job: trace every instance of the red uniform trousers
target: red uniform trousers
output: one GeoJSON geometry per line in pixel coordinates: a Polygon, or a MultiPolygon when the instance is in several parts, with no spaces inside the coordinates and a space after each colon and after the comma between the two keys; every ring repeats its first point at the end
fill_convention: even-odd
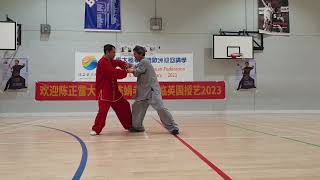
{"type": "Polygon", "coordinates": [[[105,125],[107,115],[110,108],[111,107],[115,112],[122,125],[125,129],[128,129],[132,127],[132,117],[130,105],[128,101],[122,97],[120,99],[114,102],[108,101],[98,100],[99,108],[95,121],[95,124],[93,125],[92,130],[96,132],[98,135],[101,132],[105,125]]]}

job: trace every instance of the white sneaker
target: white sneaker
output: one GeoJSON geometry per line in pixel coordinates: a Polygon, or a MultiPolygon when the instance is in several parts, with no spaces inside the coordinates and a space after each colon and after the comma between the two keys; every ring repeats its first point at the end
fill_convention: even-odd
{"type": "Polygon", "coordinates": [[[90,134],[92,136],[96,136],[98,134],[94,131],[91,131],[90,134]]]}

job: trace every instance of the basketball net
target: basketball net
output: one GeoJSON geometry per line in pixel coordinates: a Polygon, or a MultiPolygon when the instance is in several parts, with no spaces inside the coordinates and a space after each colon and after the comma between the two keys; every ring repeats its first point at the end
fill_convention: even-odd
{"type": "Polygon", "coordinates": [[[232,52],[231,57],[234,61],[241,60],[239,59],[244,60],[243,54],[241,53],[233,53],[232,52]]]}

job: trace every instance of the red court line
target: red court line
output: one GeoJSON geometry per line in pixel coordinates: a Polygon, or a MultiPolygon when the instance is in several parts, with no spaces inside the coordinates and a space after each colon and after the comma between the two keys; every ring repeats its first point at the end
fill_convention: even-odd
{"type": "MultiPolygon", "coordinates": [[[[190,150],[197,156],[212,169],[217,173],[225,180],[232,180],[232,178],[225,173],[210,161],[198,151],[179,136],[178,135],[174,135],[175,137],[176,138],[190,150]]],[[[157,122],[163,127],[162,123],[156,119],[155,118],[153,119],[157,122]]]]}

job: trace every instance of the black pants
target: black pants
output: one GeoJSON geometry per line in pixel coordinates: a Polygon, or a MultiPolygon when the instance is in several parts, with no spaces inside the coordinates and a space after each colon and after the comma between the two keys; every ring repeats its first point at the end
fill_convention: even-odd
{"type": "Polygon", "coordinates": [[[23,77],[19,76],[15,77],[11,77],[7,82],[4,90],[5,91],[8,89],[19,89],[26,88],[25,83],[25,79],[23,77]]]}
{"type": "Polygon", "coordinates": [[[239,83],[237,90],[241,89],[239,88],[245,89],[256,88],[255,85],[255,81],[252,77],[248,76],[243,76],[239,83]],[[244,87],[243,85],[244,81],[252,81],[253,83],[252,82],[253,85],[249,87],[247,86],[244,87]]]}

